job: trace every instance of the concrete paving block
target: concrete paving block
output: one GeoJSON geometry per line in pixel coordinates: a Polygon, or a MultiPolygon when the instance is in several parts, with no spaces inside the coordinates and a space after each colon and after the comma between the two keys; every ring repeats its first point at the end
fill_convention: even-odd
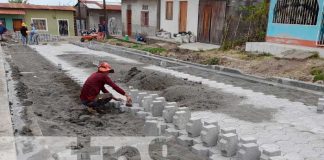
{"type": "Polygon", "coordinates": [[[182,130],[186,128],[186,125],[188,121],[187,116],[188,118],[188,114],[184,111],[178,111],[176,112],[175,113],[175,114],[173,118],[173,124],[174,124],[176,129],[182,130]]]}
{"type": "Polygon", "coordinates": [[[193,139],[193,145],[198,144],[202,144],[203,143],[201,139],[201,137],[197,137],[193,139]]]}
{"type": "Polygon", "coordinates": [[[248,136],[246,137],[240,137],[239,140],[238,149],[241,149],[241,146],[244,144],[253,143],[257,143],[257,139],[253,137],[248,136]]]}
{"type": "Polygon", "coordinates": [[[180,107],[179,106],[178,111],[185,111],[187,115],[187,120],[189,121],[191,117],[191,112],[189,108],[187,107],[180,107]]]}
{"type": "Polygon", "coordinates": [[[131,90],[133,90],[135,88],[132,86],[127,87],[131,90]]]}
{"type": "Polygon", "coordinates": [[[176,138],[177,143],[185,147],[189,147],[193,146],[193,139],[189,137],[186,135],[182,135],[176,138]]]}
{"type": "Polygon", "coordinates": [[[160,122],[161,133],[164,134],[166,129],[168,128],[167,124],[163,122],[160,122]]]}
{"type": "Polygon", "coordinates": [[[166,106],[174,106],[178,107],[177,102],[168,102],[167,101],[166,106]]]}
{"type": "Polygon", "coordinates": [[[272,144],[266,144],[264,145],[263,145],[260,147],[262,151],[261,155],[260,160],[270,160],[270,157],[282,156],[281,155],[280,147],[278,145],[272,144]]]}
{"type": "Polygon", "coordinates": [[[138,118],[144,119],[151,114],[147,113],[149,112],[142,111],[138,111],[136,114],[136,116],[140,117],[138,118]]]}
{"type": "Polygon", "coordinates": [[[157,121],[153,120],[147,120],[149,121],[145,121],[144,128],[144,132],[145,136],[160,136],[161,134],[161,129],[157,121]]]}
{"type": "Polygon", "coordinates": [[[137,107],[130,107],[130,111],[131,115],[136,116],[136,113],[142,110],[141,108],[137,107]]]}
{"type": "Polygon", "coordinates": [[[154,120],[158,121],[158,117],[154,117],[151,115],[146,117],[145,116],[145,120],[154,120]]]}
{"type": "Polygon", "coordinates": [[[201,144],[196,144],[192,146],[191,151],[195,154],[199,156],[206,157],[210,156],[209,155],[209,148],[204,146],[201,144]]]}
{"type": "Polygon", "coordinates": [[[221,134],[235,133],[236,135],[236,129],[232,127],[228,127],[226,128],[222,128],[221,130],[221,134]]]}
{"type": "Polygon", "coordinates": [[[163,113],[164,107],[164,102],[162,101],[156,101],[156,100],[152,102],[152,106],[151,111],[153,117],[161,117],[163,113]]]}
{"type": "Polygon", "coordinates": [[[151,108],[150,106],[151,106],[153,99],[153,97],[151,96],[145,96],[142,101],[141,104],[144,109],[144,111],[149,112],[150,112],[151,108]]]}
{"type": "Polygon", "coordinates": [[[142,107],[144,107],[142,105],[142,101],[144,97],[148,95],[147,92],[141,92],[140,94],[139,92],[136,100],[135,103],[139,103],[139,106],[142,107]]]}
{"type": "Polygon", "coordinates": [[[131,91],[130,89],[130,96],[131,96],[133,101],[135,102],[137,98],[139,92],[140,91],[136,89],[132,89],[131,91]]]}
{"type": "Polygon", "coordinates": [[[180,136],[179,135],[179,133],[180,131],[174,128],[168,128],[165,130],[165,134],[168,135],[170,135],[176,137],[180,136]]]}
{"type": "Polygon", "coordinates": [[[234,133],[226,133],[228,134],[223,134],[220,141],[219,140],[219,145],[221,152],[222,155],[226,157],[231,157],[235,155],[237,151],[238,139],[238,135],[234,133]]]}
{"type": "Polygon", "coordinates": [[[187,124],[186,127],[186,131],[188,132],[188,136],[191,137],[196,137],[200,136],[200,135],[202,128],[202,120],[199,118],[191,118],[187,124]]]}
{"type": "Polygon", "coordinates": [[[322,113],[324,110],[324,102],[319,102],[317,108],[317,112],[322,113]]]}
{"type": "Polygon", "coordinates": [[[173,105],[169,106],[165,106],[163,111],[162,115],[166,123],[172,123],[173,121],[173,115],[174,117],[176,110],[177,112],[177,107],[173,105]]]}
{"type": "Polygon", "coordinates": [[[164,106],[166,103],[166,101],[164,97],[158,97],[154,99],[156,100],[154,101],[162,101],[164,106]]]}
{"type": "Polygon", "coordinates": [[[202,143],[203,141],[204,146],[211,147],[216,145],[217,143],[219,131],[217,126],[213,125],[206,125],[208,126],[203,126],[202,129],[201,134],[200,132],[202,143]]]}
{"type": "Polygon", "coordinates": [[[260,158],[261,152],[260,152],[258,144],[254,143],[244,143],[246,144],[242,144],[241,148],[238,150],[237,155],[237,159],[240,160],[259,160],[260,158]]]}
{"type": "Polygon", "coordinates": [[[273,157],[270,157],[269,160],[287,160],[287,159],[281,156],[277,156],[273,157]]]}
{"type": "Polygon", "coordinates": [[[153,100],[154,100],[158,97],[160,96],[157,94],[151,94],[148,96],[152,96],[153,100]]]}

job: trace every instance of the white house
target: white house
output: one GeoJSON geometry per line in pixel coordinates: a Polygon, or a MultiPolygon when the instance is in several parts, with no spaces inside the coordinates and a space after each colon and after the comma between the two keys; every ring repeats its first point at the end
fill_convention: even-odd
{"type": "Polygon", "coordinates": [[[129,35],[129,36],[133,36],[137,33],[139,33],[152,36],[158,31],[159,27],[159,17],[160,13],[159,0],[122,0],[122,15],[123,33],[129,35]]]}

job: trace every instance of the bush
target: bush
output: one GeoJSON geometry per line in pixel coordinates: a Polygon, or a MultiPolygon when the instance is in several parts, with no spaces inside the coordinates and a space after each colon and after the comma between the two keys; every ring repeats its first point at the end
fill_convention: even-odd
{"type": "Polygon", "coordinates": [[[166,51],[166,49],[162,48],[152,48],[148,47],[148,48],[141,49],[144,51],[150,52],[150,53],[154,54],[158,54],[166,51]]]}
{"type": "Polygon", "coordinates": [[[324,80],[324,73],[320,73],[322,74],[319,74],[315,76],[314,77],[313,82],[320,81],[320,80],[324,80]]]}
{"type": "Polygon", "coordinates": [[[312,73],[310,74],[315,76],[323,73],[323,71],[322,70],[317,68],[313,68],[310,73],[312,73]]]}
{"type": "Polygon", "coordinates": [[[220,61],[219,58],[215,57],[208,59],[205,63],[205,64],[210,65],[218,65],[220,61]]]}

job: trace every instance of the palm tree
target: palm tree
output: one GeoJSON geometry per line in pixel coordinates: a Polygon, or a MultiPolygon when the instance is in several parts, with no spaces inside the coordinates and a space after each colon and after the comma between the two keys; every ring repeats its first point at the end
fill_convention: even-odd
{"type": "Polygon", "coordinates": [[[27,4],[28,0],[8,0],[9,3],[22,3],[27,4]]]}

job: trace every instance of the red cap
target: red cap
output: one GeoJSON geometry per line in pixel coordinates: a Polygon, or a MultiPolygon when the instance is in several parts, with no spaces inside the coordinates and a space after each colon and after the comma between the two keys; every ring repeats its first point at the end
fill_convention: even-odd
{"type": "Polygon", "coordinates": [[[105,62],[101,62],[98,66],[98,71],[103,72],[108,72],[112,70],[112,68],[109,63],[105,62]]]}

